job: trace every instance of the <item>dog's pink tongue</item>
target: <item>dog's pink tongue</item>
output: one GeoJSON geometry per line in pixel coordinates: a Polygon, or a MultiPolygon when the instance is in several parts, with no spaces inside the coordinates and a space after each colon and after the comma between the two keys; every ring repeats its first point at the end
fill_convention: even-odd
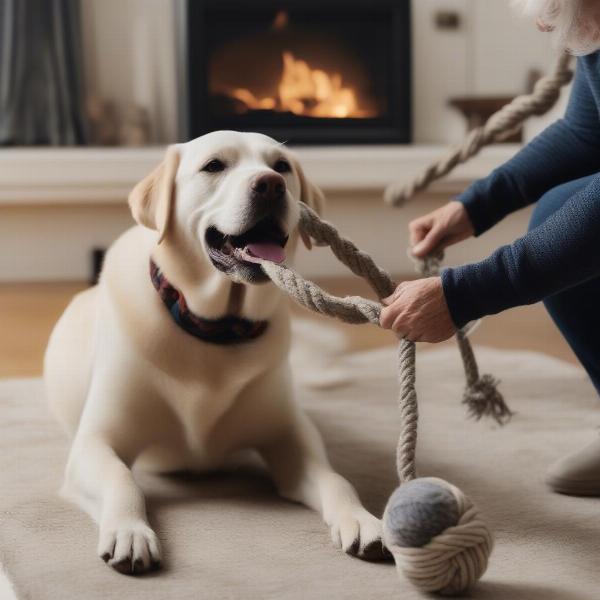
{"type": "Polygon", "coordinates": [[[282,263],[285,259],[285,252],[282,247],[274,243],[249,243],[246,248],[253,256],[276,263],[282,263]]]}

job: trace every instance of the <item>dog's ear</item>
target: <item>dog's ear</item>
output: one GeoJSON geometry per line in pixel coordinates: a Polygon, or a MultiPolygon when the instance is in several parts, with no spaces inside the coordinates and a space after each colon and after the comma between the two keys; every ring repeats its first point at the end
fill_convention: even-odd
{"type": "MultiPolygon", "coordinates": [[[[313,209],[319,216],[323,215],[326,200],[322,191],[313,183],[307,178],[298,160],[294,160],[294,164],[299,178],[301,188],[300,195],[300,200],[313,209]]],[[[300,235],[303,243],[308,250],[311,250],[313,246],[313,241],[308,234],[301,231],[300,235]]]]}
{"type": "Polygon", "coordinates": [[[322,216],[325,208],[325,197],[322,191],[313,183],[307,178],[301,166],[297,160],[296,162],[296,167],[300,182],[301,188],[301,193],[300,200],[310,207],[320,216],[322,216]]]}
{"type": "Polygon", "coordinates": [[[167,151],[162,163],[134,187],[129,196],[129,205],[134,219],[140,224],[148,228],[158,231],[159,235],[158,243],[162,242],[167,232],[172,217],[175,192],[175,179],[180,161],[179,152],[175,147],[171,147],[167,151]]]}

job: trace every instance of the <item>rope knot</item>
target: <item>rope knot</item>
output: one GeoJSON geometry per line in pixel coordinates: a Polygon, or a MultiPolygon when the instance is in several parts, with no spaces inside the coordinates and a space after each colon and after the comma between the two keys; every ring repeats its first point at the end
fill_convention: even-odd
{"type": "Polygon", "coordinates": [[[479,421],[483,417],[492,417],[498,424],[503,425],[507,423],[514,414],[507,405],[502,395],[498,389],[499,380],[488,374],[485,374],[476,381],[467,385],[463,395],[463,403],[467,406],[469,415],[479,421]]]}
{"type": "Polygon", "coordinates": [[[423,258],[419,258],[413,255],[409,248],[408,255],[414,265],[415,271],[422,276],[427,277],[435,276],[439,274],[444,257],[444,250],[437,250],[423,258]]]}

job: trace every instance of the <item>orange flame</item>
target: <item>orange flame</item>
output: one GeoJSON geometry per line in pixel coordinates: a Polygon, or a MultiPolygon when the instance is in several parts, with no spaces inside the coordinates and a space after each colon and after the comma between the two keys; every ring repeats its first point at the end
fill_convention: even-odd
{"type": "Polygon", "coordinates": [[[276,96],[257,98],[250,90],[243,88],[234,89],[230,94],[242,103],[247,110],[275,110],[283,112],[291,112],[297,115],[324,118],[361,118],[373,116],[371,112],[360,108],[355,90],[351,87],[344,87],[343,80],[340,73],[330,74],[322,70],[311,68],[306,61],[296,59],[291,52],[287,51],[283,53],[283,70],[276,96]]]}

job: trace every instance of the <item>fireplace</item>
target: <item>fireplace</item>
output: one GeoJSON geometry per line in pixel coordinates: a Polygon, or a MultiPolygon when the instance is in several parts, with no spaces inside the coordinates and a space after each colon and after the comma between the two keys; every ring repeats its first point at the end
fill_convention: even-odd
{"type": "Polygon", "coordinates": [[[188,122],[190,138],[217,129],[230,129],[261,132],[286,142],[316,144],[349,143],[407,143],[411,141],[410,20],[410,0],[228,0],[188,0],[187,62],[188,66],[188,122]]]}

